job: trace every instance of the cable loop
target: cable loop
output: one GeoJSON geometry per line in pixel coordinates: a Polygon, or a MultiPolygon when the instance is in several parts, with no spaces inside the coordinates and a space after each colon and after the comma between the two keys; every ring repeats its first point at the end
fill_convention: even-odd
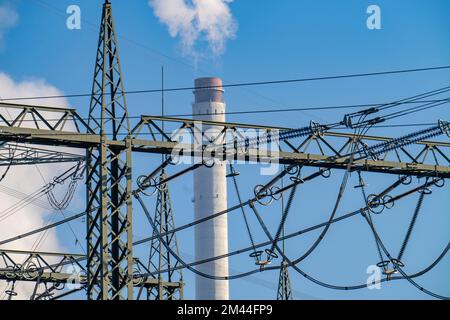
{"type": "Polygon", "coordinates": [[[137,285],[141,285],[142,284],[146,281],[148,277],[142,277],[141,275],[142,273],[139,266],[135,264],[133,268],[133,272],[132,277],[133,282],[137,285]]]}
{"type": "Polygon", "coordinates": [[[46,192],[47,198],[50,204],[54,209],[59,210],[63,210],[67,208],[72,200],[74,196],[76,190],[77,184],[77,180],[72,180],[69,184],[68,188],[61,201],[58,201],[53,193],[54,185],[46,192]]]}
{"type": "Polygon", "coordinates": [[[385,208],[388,209],[392,209],[394,207],[395,203],[393,200],[393,197],[389,195],[385,195],[382,199],[382,203],[385,208]]]}
{"type": "Polygon", "coordinates": [[[181,160],[181,156],[179,155],[171,155],[168,159],[168,161],[169,165],[173,165],[174,166],[180,164],[181,160]]]}
{"type": "Polygon", "coordinates": [[[367,198],[367,201],[368,209],[375,214],[380,214],[384,211],[385,207],[381,200],[378,196],[374,194],[370,194],[367,198]]]}
{"type": "Polygon", "coordinates": [[[20,265],[15,265],[17,266],[6,266],[5,270],[6,269],[7,270],[5,274],[6,278],[10,279],[14,279],[16,277],[16,273],[20,271],[20,265]]]}
{"type": "Polygon", "coordinates": [[[445,179],[441,178],[437,178],[433,180],[434,187],[435,186],[439,188],[441,188],[445,186],[445,179]]]}
{"type": "Polygon", "coordinates": [[[285,170],[288,174],[292,176],[296,175],[300,172],[301,168],[299,165],[288,165],[290,166],[285,166],[285,170]]]}
{"type": "Polygon", "coordinates": [[[157,192],[158,188],[158,184],[154,178],[149,178],[144,175],[140,175],[137,180],[137,184],[142,193],[147,196],[152,196],[157,192]],[[151,188],[151,192],[146,191],[151,188]]]}
{"type": "Polygon", "coordinates": [[[401,267],[401,268],[405,266],[406,265],[399,260],[394,258],[390,260],[392,261],[391,262],[394,266],[395,267],[401,267]]]}
{"type": "Polygon", "coordinates": [[[23,277],[27,279],[28,280],[33,280],[37,279],[40,273],[40,272],[37,266],[34,262],[29,262],[27,265],[22,267],[22,269],[24,269],[23,277]]]}
{"type": "Polygon", "coordinates": [[[11,297],[13,296],[17,296],[18,294],[18,293],[12,290],[7,290],[6,289],[5,294],[11,297]]]}
{"type": "Polygon", "coordinates": [[[428,187],[424,187],[420,189],[419,188],[418,192],[425,195],[429,195],[432,194],[432,190],[428,187]]]}
{"type": "Polygon", "coordinates": [[[278,254],[274,251],[270,249],[265,249],[265,253],[267,254],[268,261],[271,261],[272,259],[276,259],[278,258],[278,254]]]}
{"type": "Polygon", "coordinates": [[[273,200],[277,201],[281,199],[282,195],[282,193],[278,191],[281,190],[278,186],[274,186],[270,188],[270,194],[273,200]]]}
{"type": "Polygon", "coordinates": [[[204,159],[203,158],[202,163],[205,167],[210,168],[214,167],[215,163],[215,162],[214,158],[206,158],[208,159],[204,159]]]}
{"type": "Polygon", "coordinates": [[[390,262],[389,260],[383,260],[385,261],[381,261],[376,264],[376,266],[380,267],[378,268],[383,268],[383,269],[387,267],[388,267],[388,266],[390,262]]]}
{"type": "Polygon", "coordinates": [[[255,264],[258,265],[259,265],[260,261],[261,261],[261,257],[264,252],[265,251],[258,250],[260,251],[255,251],[249,254],[250,259],[251,258],[254,258],[255,260],[255,264]]]}
{"type": "Polygon", "coordinates": [[[56,281],[58,282],[55,282],[53,286],[56,291],[61,291],[65,289],[66,285],[65,283],[61,281],[56,281]]]}
{"type": "Polygon", "coordinates": [[[331,174],[331,170],[328,168],[326,169],[322,169],[321,168],[320,173],[322,177],[327,179],[330,178],[331,174]]]}
{"type": "Polygon", "coordinates": [[[412,182],[412,177],[410,176],[404,176],[398,179],[402,181],[401,183],[404,185],[410,185],[412,182]]]}
{"type": "Polygon", "coordinates": [[[256,251],[251,253],[250,252],[249,257],[254,258],[260,257],[263,253],[263,251],[256,251]]]}
{"type": "Polygon", "coordinates": [[[293,176],[289,178],[290,181],[294,183],[299,184],[304,183],[304,180],[297,176],[293,176]]]}
{"type": "Polygon", "coordinates": [[[256,199],[258,203],[264,206],[266,206],[270,205],[273,201],[274,200],[272,196],[271,192],[269,189],[265,189],[264,191],[261,190],[265,187],[262,185],[256,185],[254,189],[254,194],[256,199]],[[267,199],[265,198],[269,198],[265,201],[263,201],[263,199],[267,199]]]}
{"type": "Polygon", "coordinates": [[[7,290],[5,290],[5,294],[9,296],[9,300],[10,299],[13,297],[18,295],[18,294],[15,290],[15,281],[13,281],[12,284],[11,288],[7,290]]]}

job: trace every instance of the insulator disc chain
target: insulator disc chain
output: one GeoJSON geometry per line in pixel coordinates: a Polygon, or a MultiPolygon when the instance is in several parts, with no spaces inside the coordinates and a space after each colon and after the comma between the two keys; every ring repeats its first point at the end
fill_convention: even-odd
{"type": "Polygon", "coordinates": [[[446,121],[440,120],[438,122],[440,128],[442,132],[443,133],[450,137],[450,123],[446,121]]]}

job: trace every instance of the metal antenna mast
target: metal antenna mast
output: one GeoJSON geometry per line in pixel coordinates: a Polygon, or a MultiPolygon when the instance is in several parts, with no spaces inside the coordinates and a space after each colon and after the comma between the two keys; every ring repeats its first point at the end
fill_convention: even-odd
{"type": "Polygon", "coordinates": [[[132,199],[131,160],[130,127],[125,97],[119,56],[117,39],[115,31],[111,3],[107,0],[104,2],[95,68],[89,116],[89,125],[94,132],[100,135],[100,143],[98,147],[88,149],[87,184],[87,209],[88,213],[87,226],[88,268],[88,283],[87,287],[89,299],[133,299],[132,254],[132,199]],[[120,140],[121,136],[127,147],[120,149],[110,143],[120,140]],[[106,134],[113,134],[109,141],[106,134]]]}

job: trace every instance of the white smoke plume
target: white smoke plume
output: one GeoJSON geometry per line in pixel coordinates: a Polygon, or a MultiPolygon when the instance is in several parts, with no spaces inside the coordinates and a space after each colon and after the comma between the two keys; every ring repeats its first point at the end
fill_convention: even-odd
{"type": "MultiPolygon", "coordinates": [[[[45,195],[39,199],[40,206],[33,204],[27,206],[11,215],[5,214],[9,208],[17,203],[24,193],[31,194],[52,180],[54,176],[63,172],[70,164],[54,164],[50,165],[39,165],[39,171],[34,165],[27,166],[11,167],[4,180],[0,182],[0,239],[3,240],[44,226],[53,215],[57,215],[57,220],[62,219],[61,213],[49,209],[45,209],[46,199],[45,195]]],[[[40,79],[33,79],[20,82],[16,82],[8,75],[0,72],[0,99],[20,97],[62,95],[61,91],[40,79]]],[[[58,252],[63,251],[57,238],[55,231],[53,229],[46,233],[33,236],[2,246],[2,249],[27,250],[34,250],[50,252],[58,252]],[[44,239],[37,245],[40,238],[44,239]]],[[[19,294],[13,299],[30,299],[34,284],[21,282],[16,284],[15,291],[19,294]]],[[[67,107],[69,103],[64,99],[32,101],[28,100],[15,102],[22,104],[34,104],[61,107],[67,107]]],[[[14,111],[0,107],[0,113],[8,119],[14,111]]],[[[0,284],[0,297],[5,298],[3,292],[5,287],[11,288],[11,284],[6,284],[3,280],[0,284]]],[[[24,256],[14,255],[15,259],[22,262],[24,256]]],[[[6,167],[0,167],[0,177],[4,172],[6,167]]],[[[0,261],[0,268],[4,267],[4,263],[0,261]]],[[[4,103],[14,103],[14,101],[8,101],[4,103]]]]}
{"type": "Polygon", "coordinates": [[[7,4],[0,4],[0,44],[2,44],[2,41],[7,31],[16,26],[19,20],[19,16],[16,11],[11,5],[7,4]]]}
{"type": "Polygon", "coordinates": [[[229,5],[233,0],[149,0],[149,4],[153,9],[155,15],[163,24],[167,25],[169,32],[172,37],[180,37],[184,54],[198,55],[195,49],[196,43],[200,41],[206,41],[212,53],[217,56],[223,53],[225,49],[226,41],[235,37],[237,29],[237,24],[232,15],[229,5]]]}

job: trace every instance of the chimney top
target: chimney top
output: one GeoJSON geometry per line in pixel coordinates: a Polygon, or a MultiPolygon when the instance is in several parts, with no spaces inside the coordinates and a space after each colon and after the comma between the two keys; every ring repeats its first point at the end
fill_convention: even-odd
{"type": "Polygon", "coordinates": [[[195,103],[204,102],[223,102],[223,96],[224,90],[222,86],[222,80],[217,77],[202,77],[204,78],[199,78],[195,80],[195,88],[196,88],[194,92],[195,96],[195,103]]]}

